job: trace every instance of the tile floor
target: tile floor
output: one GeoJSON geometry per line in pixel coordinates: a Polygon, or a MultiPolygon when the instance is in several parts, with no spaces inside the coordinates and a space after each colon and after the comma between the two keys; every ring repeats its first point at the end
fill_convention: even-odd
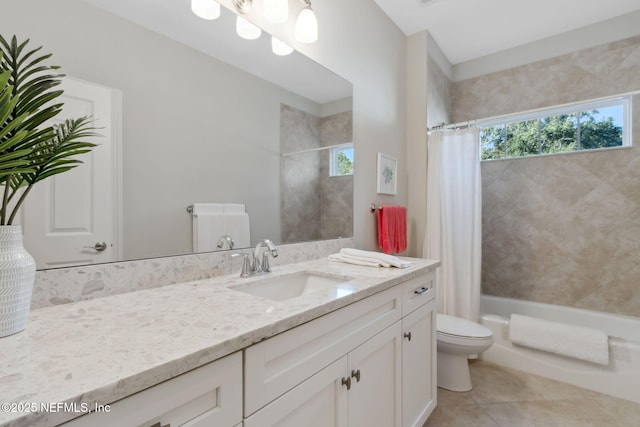
{"type": "MultiPolygon", "coordinates": [[[[606,427],[640,427],[640,404],[612,397],[556,381],[499,366],[483,361],[470,361],[472,383],[474,387],[470,392],[456,393],[438,388],[438,405],[423,427],[545,427],[549,426],[566,427],[585,427],[589,426],[606,427]]],[[[640,383],[637,390],[640,394],[640,383]]]]}

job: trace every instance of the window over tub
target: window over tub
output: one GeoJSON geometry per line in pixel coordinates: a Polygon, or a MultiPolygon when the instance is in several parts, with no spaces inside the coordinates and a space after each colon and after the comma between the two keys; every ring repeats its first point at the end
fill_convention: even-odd
{"type": "Polygon", "coordinates": [[[353,143],[349,143],[336,146],[330,149],[330,176],[334,176],[353,175],[354,157],[354,150],[353,143]]]}
{"type": "Polygon", "coordinates": [[[561,107],[514,115],[493,120],[478,121],[477,125],[480,129],[480,160],[487,160],[601,149],[631,145],[631,98],[624,96],[561,107]]]}

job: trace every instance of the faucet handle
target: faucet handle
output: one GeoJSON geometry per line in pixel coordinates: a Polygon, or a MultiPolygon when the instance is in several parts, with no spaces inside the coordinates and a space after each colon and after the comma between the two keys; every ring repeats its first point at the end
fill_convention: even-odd
{"type": "Polygon", "coordinates": [[[264,272],[269,272],[271,271],[268,257],[270,252],[266,251],[262,253],[261,271],[264,272]]]}
{"type": "Polygon", "coordinates": [[[245,253],[235,253],[231,255],[233,256],[231,257],[237,257],[242,256],[243,258],[243,263],[241,272],[240,277],[243,278],[249,277],[251,274],[251,263],[249,254],[245,253]]]}

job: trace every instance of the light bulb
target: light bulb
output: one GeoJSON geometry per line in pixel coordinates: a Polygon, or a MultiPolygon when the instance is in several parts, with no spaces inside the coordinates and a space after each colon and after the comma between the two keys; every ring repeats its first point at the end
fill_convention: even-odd
{"type": "Polygon", "coordinates": [[[203,19],[209,20],[213,20],[218,18],[221,13],[221,9],[220,4],[213,0],[191,0],[191,8],[194,14],[203,19]]]}
{"type": "Polygon", "coordinates": [[[317,41],[318,37],[318,24],[316,16],[310,7],[306,7],[300,12],[295,25],[295,37],[297,41],[304,43],[313,43],[317,41]]]}
{"type": "Polygon", "coordinates": [[[289,14],[288,7],[288,0],[263,0],[263,14],[265,18],[269,21],[273,23],[285,23],[288,19],[289,14]]]}
{"type": "Polygon", "coordinates": [[[293,52],[293,48],[288,45],[275,37],[272,36],[272,50],[274,54],[281,56],[285,56],[290,54],[293,52]]]}
{"type": "Polygon", "coordinates": [[[261,29],[242,17],[237,15],[236,26],[236,31],[238,35],[242,38],[249,40],[255,40],[261,36],[261,29]]]}

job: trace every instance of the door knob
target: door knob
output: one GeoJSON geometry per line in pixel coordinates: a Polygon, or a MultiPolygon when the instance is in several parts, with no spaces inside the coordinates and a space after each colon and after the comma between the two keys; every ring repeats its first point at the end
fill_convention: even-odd
{"type": "Polygon", "coordinates": [[[107,247],[107,243],[105,242],[98,242],[93,246],[85,246],[82,248],[87,249],[93,249],[99,252],[100,252],[104,251],[107,247]]]}
{"type": "Polygon", "coordinates": [[[355,378],[357,383],[358,381],[359,383],[361,376],[359,368],[358,370],[352,370],[351,373],[351,377],[355,378]]]}
{"type": "Polygon", "coordinates": [[[408,339],[409,342],[410,340],[411,342],[412,336],[411,332],[407,332],[405,333],[404,334],[404,338],[408,339]]]}

